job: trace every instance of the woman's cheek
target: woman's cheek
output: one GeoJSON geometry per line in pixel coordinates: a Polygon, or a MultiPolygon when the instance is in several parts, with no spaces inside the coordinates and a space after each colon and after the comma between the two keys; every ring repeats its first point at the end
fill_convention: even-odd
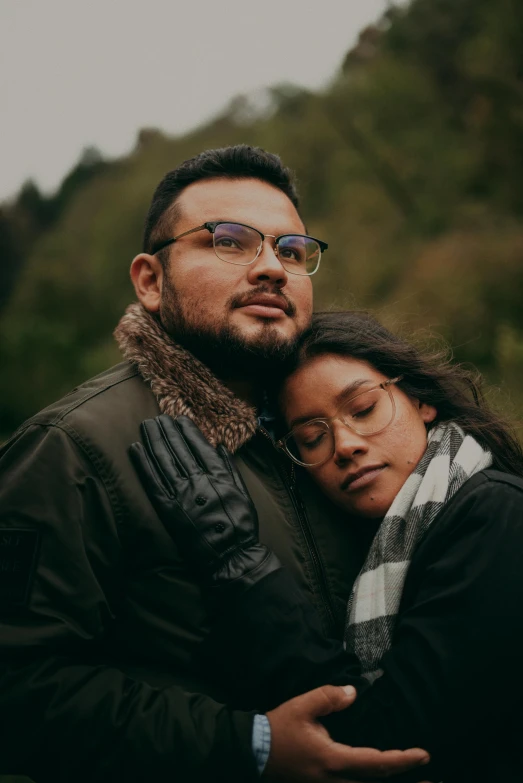
{"type": "Polygon", "coordinates": [[[393,467],[402,475],[404,480],[411,474],[422,457],[427,447],[427,436],[425,426],[418,420],[405,416],[397,421],[397,425],[387,445],[387,450],[389,458],[389,463],[393,467]]]}
{"type": "Polygon", "coordinates": [[[332,500],[336,501],[340,493],[339,488],[339,481],[336,480],[331,470],[326,465],[318,468],[309,470],[308,472],[310,476],[320,488],[324,494],[325,494],[332,500]]]}

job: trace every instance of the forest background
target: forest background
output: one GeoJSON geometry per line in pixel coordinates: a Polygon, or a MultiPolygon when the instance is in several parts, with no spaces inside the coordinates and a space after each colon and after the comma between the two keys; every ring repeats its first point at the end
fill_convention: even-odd
{"type": "Polygon", "coordinates": [[[240,96],[204,126],[174,139],[155,129],[143,129],[130,156],[105,161],[95,149],[87,149],[54,195],[45,196],[29,181],[14,200],[0,207],[0,441],[28,416],[91,375],[120,360],[111,332],[134,295],[127,276],[130,260],[140,250],[143,221],[154,188],[165,172],[203,149],[244,142],[277,152],[298,175],[303,212],[310,232],[330,242],[322,269],[314,281],[316,309],[369,308],[388,324],[411,333],[433,331],[450,341],[457,360],[475,364],[491,383],[490,400],[516,421],[523,419],[523,66],[523,4],[518,0],[416,0],[405,6],[392,6],[377,23],[365,29],[326,89],[313,93],[287,84],[274,86],[263,96],[240,96]]]}

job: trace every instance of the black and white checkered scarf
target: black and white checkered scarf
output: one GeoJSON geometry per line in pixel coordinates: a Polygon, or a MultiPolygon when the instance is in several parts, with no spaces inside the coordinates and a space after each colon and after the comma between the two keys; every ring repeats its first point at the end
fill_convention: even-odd
{"type": "Polygon", "coordinates": [[[395,498],[375,537],[364,565],[354,585],[348,608],[345,642],[347,648],[356,653],[362,666],[362,672],[371,682],[382,674],[379,664],[385,652],[389,649],[406,576],[414,551],[425,535],[438,513],[469,477],[492,465],[492,454],[483,449],[473,437],[466,435],[459,426],[452,422],[438,425],[430,432],[426,452],[395,498]]]}

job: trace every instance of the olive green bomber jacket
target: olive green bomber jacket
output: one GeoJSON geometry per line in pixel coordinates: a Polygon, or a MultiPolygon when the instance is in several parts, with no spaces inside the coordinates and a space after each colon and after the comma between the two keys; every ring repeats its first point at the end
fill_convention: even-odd
{"type": "Polygon", "coordinates": [[[140,422],[161,412],[190,415],[213,443],[224,443],[234,454],[259,513],[261,539],[272,547],[313,599],[328,632],[341,636],[347,596],[363,559],[368,538],[352,528],[307,481],[294,487],[268,435],[259,427],[253,410],[236,398],[196,359],[171,342],[152,317],[133,304],[120,323],[117,336],[127,361],[89,381],[26,422],[0,452],[0,716],[0,774],[25,774],[37,781],[189,781],[256,780],[251,744],[253,711],[240,710],[228,701],[228,683],[207,658],[204,665],[199,653],[208,630],[208,616],[197,585],[147,499],[128,456],[129,445],[140,438],[140,422]]]}

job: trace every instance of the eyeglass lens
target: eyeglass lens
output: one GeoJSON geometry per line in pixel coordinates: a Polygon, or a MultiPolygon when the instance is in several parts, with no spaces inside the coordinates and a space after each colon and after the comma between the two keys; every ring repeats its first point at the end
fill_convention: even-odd
{"type": "MultiPolygon", "coordinates": [[[[393,403],[388,391],[378,388],[357,395],[347,402],[337,414],[340,419],[358,433],[364,435],[371,435],[384,429],[391,421],[394,414],[393,403]]],[[[285,443],[290,454],[302,464],[310,466],[319,464],[327,460],[334,454],[335,446],[334,434],[331,426],[323,421],[312,421],[299,426],[292,433],[285,443]]]]}
{"type": "MultiPolygon", "coordinates": [[[[219,259],[227,262],[240,265],[246,265],[252,263],[259,253],[262,240],[259,233],[252,228],[233,223],[221,223],[216,226],[213,237],[215,252],[219,259]]],[[[279,240],[277,249],[280,262],[285,269],[293,274],[309,275],[316,271],[321,257],[321,249],[317,241],[311,238],[297,235],[286,235],[279,240]]]]}

